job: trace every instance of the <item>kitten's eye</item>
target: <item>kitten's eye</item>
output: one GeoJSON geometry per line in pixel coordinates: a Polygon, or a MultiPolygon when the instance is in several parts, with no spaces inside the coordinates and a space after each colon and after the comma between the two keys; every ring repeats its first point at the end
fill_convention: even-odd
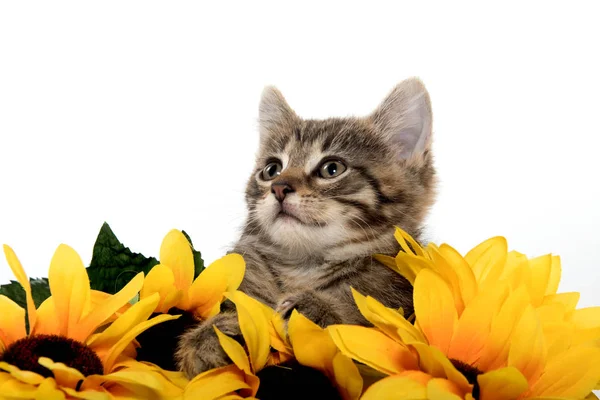
{"type": "Polygon", "coordinates": [[[267,181],[275,178],[280,174],[282,170],[282,166],[281,163],[277,162],[271,162],[264,168],[261,174],[262,179],[267,181]]]}
{"type": "Polygon", "coordinates": [[[328,179],[336,177],[343,173],[346,169],[345,165],[339,161],[328,161],[323,163],[319,169],[319,176],[323,178],[328,179]]]}

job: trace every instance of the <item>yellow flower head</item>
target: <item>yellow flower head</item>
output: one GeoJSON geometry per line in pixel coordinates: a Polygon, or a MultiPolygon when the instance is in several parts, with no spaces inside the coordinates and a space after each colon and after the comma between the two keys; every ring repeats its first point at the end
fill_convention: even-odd
{"type": "Polygon", "coordinates": [[[25,310],[5,296],[0,296],[0,371],[0,398],[41,399],[87,398],[99,399],[124,398],[172,397],[180,395],[182,382],[177,375],[170,375],[155,367],[135,362],[131,357],[135,354],[135,336],[152,326],[177,317],[166,315],[147,320],[159,301],[158,295],[147,298],[130,307],[125,305],[138,293],[143,283],[143,274],[138,275],[118,293],[112,296],[91,291],[86,270],[78,254],[67,245],[60,245],[53,256],[48,273],[51,296],[36,309],[33,301],[29,280],[13,250],[5,245],[4,250],[9,266],[25,290],[30,330],[26,333],[25,322],[25,310]],[[101,332],[95,333],[100,327],[104,328],[101,332]]]}
{"type": "Polygon", "coordinates": [[[229,254],[214,262],[208,267],[194,280],[194,264],[192,248],[188,240],[181,231],[173,229],[164,237],[160,250],[160,263],[152,268],[145,280],[139,297],[143,299],[156,293],[161,297],[155,312],[166,313],[172,308],[192,313],[197,318],[206,319],[218,314],[225,292],[237,290],[243,279],[245,271],[245,262],[239,254],[229,254]]]}
{"type": "Polygon", "coordinates": [[[256,395],[259,385],[259,378],[255,375],[266,366],[285,361],[291,358],[291,348],[285,339],[284,324],[280,316],[272,309],[240,291],[226,293],[226,297],[236,305],[237,313],[241,332],[244,339],[247,352],[241,344],[224,334],[214,327],[222,347],[233,363],[232,365],[207,371],[194,378],[186,388],[184,399],[215,399],[238,392],[235,398],[252,398],[256,395]]]}
{"type": "Polygon", "coordinates": [[[282,363],[295,357],[300,364],[316,369],[324,373],[336,386],[342,397],[347,400],[358,399],[362,390],[362,379],[357,368],[349,358],[340,353],[326,331],[316,325],[294,310],[288,324],[288,338],[285,333],[284,321],[274,310],[240,291],[225,294],[236,305],[240,327],[245,343],[245,348],[235,340],[225,335],[215,327],[221,346],[233,362],[232,365],[208,371],[195,377],[186,388],[184,399],[220,399],[230,395],[234,398],[255,398],[260,383],[257,373],[267,366],[282,363]]]}
{"type": "MultiPolygon", "coordinates": [[[[362,313],[376,328],[341,326],[330,327],[332,338],[344,353],[382,372],[395,377],[393,382],[401,382],[411,377],[401,376],[405,371],[419,370],[431,377],[444,379],[449,392],[462,398],[491,399],[509,399],[543,397],[583,398],[588,395],[600,379],[600,349],[597,342],[600,337],[600,308],[574,310],[576,299],[572,294],[556,294],[560,277],[560,263],[558,257],[546,256],[529,260],[520,253],[508,252],[504,238],[492,238],[473,249],[464,258],[448,245],[421,247],[400,229],[396,236],[404,250],[394,259],[378,257],[387,265],[404,274],[414,285],[415,325],[411,324],[397,311],[385,307],[375,300],[354,292],[356,302],[362,313]]],[[[376,388],[395,387],[390,378],[385,378],[376,388]]],[[[421,380],[420,388],[429,387],[421,380]]]]}

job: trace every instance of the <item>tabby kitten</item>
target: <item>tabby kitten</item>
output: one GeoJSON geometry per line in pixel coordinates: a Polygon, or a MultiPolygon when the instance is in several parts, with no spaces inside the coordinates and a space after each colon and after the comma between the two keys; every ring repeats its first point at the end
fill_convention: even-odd
{"type": "MultiPolygon", "coordinates": [[[[396,224],[418,239],[424,218],[434,198],[435,174],[430,151],[432,128],[431,106],[427,91],[420,80],[412,78],[400,83],[370,116],[319,120],[305,120],[296,115],[276,88],[269,87],[264,90],[259,108],[260,146],[255,169],[247,186],[248,219],[241,238],[232,251],[246,258],[246,274],[239,290],[275,308],[287,319],[294,308],[322,327],[339,323],[368,325],[354,304],[350,287],[377,299],[388,307],[401,308],[412,314],[412,288],[408,281],[371,257],[375,253],[395,255],[400,249],[393,235],[396,224]]],[[[181,338],[177,355],[178,365],[190,378],[204,371],[230,362],[218,343],[213,324],[226,334],[242,340],[234,306],[225,301],[220,314],[185,333],[181,338]]]]}

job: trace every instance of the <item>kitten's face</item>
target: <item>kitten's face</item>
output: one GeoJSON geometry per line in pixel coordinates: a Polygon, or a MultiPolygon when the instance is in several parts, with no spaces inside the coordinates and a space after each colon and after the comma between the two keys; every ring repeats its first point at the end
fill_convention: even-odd
{"type": "Polygon", "coordinates": [[[256,167],[247,189],[247,197],[253,229],[263,231],[270,240],[296,255],[327,254],[334,258],[384,251],[394,238],[388,234],[395,224],[415,233],[433,199],[433,170],[429,154],[430,115],[428,99],[421,84],[411,81],[400,85],[371,117],[318,120],[303,120],[296,116],[275,89],[266,89],[261,106],[261,144],[256,167]],[[390,107],[401,107],[390,114],[390,107]]]}

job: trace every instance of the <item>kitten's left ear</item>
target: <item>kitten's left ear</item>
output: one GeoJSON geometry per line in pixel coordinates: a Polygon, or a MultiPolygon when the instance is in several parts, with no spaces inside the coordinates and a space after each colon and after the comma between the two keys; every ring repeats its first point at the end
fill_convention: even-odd
{"type": "Polygon", "coordinates": [[[430,99],[424,84],[417,78],[410,78],[397,85],[369,118],[374,123],[378,133],[387,137],[393,145],[398,146],[400,159],[407,159],[423,153],[431,145],[432,125],[432,116],[430,99]]]}
{"type": "Polygon", "coordinates": [[[260,132],[261,138],[273,134],[284,133],[291,130],[298,117],[288,104],[279,90],[273,86],[267,86],[263,91],[259,108],[259,116],[260,132]]]}

